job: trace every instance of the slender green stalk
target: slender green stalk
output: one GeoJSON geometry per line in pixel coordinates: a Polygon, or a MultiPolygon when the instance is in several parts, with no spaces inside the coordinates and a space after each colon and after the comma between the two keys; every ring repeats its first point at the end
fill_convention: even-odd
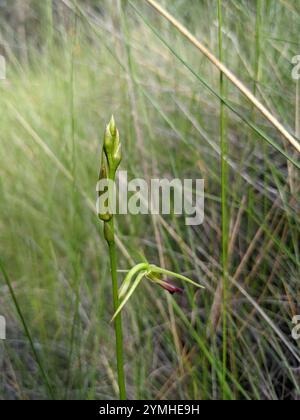
{"type": "MultiPolygon", "coordinates": [[[[124,367],[123,344],[123,340],[122,323],[121,314],[119,314],[114,321],[116,340],[117,369],[118,373],[118,380],[120,395],[120,400],[126,400],[126,391],[125,380],[124,367]]],[[[117,272],[117,268],[116,247],[114,237],[114,221],[113,217],[110,221],[105,223],[106,237],[107,235],[107,230],[109,230],[111,234],[111,238],[107,240],[109,248],[110,261],[113,292],[113,304],[115,313],[119,307],[118,287],[117,272]]]]}
{"type": "MultiPolygon", "coordinates": [[[[121,146],[118,131],[115,124],[114,118],[112,117],[110,122],[106,128],[104,139],[104,144],[103,148],[100,175],[99,179],[101,180],[106,179],[115,183],[116,173],[122,158],[121,146]]],[[[109,248],[110,263],[112,280],[114,313],[119,309],[119,301],[117,271],[117,262],[115,236],[114,215],[110,212],[111,198],[111,190],[109,187],[109,198],[105,202],[107,207],[104,209],[98,209],[98,216],[104,223],[104,236],[109,248]]],[[[120,400],[126,400],[126,390],[124,368],[123,343],[122,323],[121,314],[118,314],[114,320],[116,343],[117,371],[120,396],[120,400]]],[[[100,199],[103,192],[98,195],[100,199]]]]}
{"type": "MultiPolygon", "coordinates": [[[[226,136],[225,105],[221,100],[220,107],[220,131],[221,153],[221,195],[222,217],[222,242],[221,261],[222,269],[223,291],[223,370],[222,381],[223,399],[226,396],[225,389],[227,374],[227,290],[228,286],[227,282],[228,264],[228,242],[229,238],[227,198],[228,172],[227,158],[228,152],[228,148],[226,136]]],[[[219,58],[223,63],[223,47],[222,24],[222,0],[218,0],[219,46],[219,58]]],[[[221,71],[220,78],[220,96],[225,97],[224,75],[221,71]]]]}

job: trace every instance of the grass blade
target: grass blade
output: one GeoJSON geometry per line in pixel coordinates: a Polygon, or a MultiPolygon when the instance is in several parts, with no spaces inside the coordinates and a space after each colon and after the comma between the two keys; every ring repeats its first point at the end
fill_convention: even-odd
{"type": "Polygon", "coordinates": [[[53,390],[51,386],[47,375],[40,358],[35,348],[33,340],[29,329],[15,293],[10,279],[5,269],[1,260],[0,261],[0,269],[2,273],[3,277],[8,288],[17,312],[21,321],[25,334],[27,338],[33,354],[48,392],[50,398],[55,399],[53,390]]]}
{"type": "Polygon", "coordinates": [[[178,21],[173,16],[160,6],[158,4],[155,0],[145,0],[166,19],[208,58],[233,84],[237,87],[270,122],[283,136],[299,153],[300,151],[300,144],[271,113],[252,93],[236,76],[201,43],[178,21]]]}
{"type": "Polygon", "coordinates": [[[210,86],[188,63],[176,52],[172,46],[165,41],[165,40],[158,32],[141,13],[131,1],[129,0],[130,4],[136,12],[146,24],[161,41],[177,58],[198,80],[204,86],[216,97],[220,100],[249,127],[264,140],[268,143],[281,154],[287,158],[296,168],[300,169],[300,164],[295,158],[291,156],[283,149],[268,135],[260,128],[253,123],[232,105],[227,99],[223,97],[210,86]]]}

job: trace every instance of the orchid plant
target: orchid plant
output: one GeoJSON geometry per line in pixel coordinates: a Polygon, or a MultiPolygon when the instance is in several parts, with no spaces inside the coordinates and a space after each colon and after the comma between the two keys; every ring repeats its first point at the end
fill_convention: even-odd
{"type": "MultiPolygon", "coordinates": [[[[121,313],[127,303],[143,280],[145,279],[163,288],[172,294],[179,293],[183,293],[182,289],[174,285],[164,278],[175,278],[199,288],[204,288],[201,285],[182,275],[156,266],[145,262],[136,265],[130,270],[120,288],[118,288],[117,271],[117,263],[115,237],[114,216],[107,210],[103,212],[99,212],[98,216],[104,223],[104,236],[107,242],[109,249],[111,271],[113,291],[114,315],[112,319],[115,325],[116,345],[118,380],[121,401],[126,399],[126,392],[124,368],[123,341],[121,313]]],[[[104,138],[104,142],[101,159],[101,167],[99,180],[106,179],[115,182],[116,173],[121,162],[122,158],[121,146],[119,132],[116,126],[113,116],[106,128],[104,138]]],[[[110,209],[109,202],[109,194],[106,208],[110,209]]],[[[99,192],[99,196],[104,193],[99,192]]]]}

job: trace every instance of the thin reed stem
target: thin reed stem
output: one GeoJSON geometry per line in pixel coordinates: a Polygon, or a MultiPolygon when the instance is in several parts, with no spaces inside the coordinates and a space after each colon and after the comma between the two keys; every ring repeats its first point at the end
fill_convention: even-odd
{"type": "Polygon", "coordinates": [[[261,54],[261,43],[262,15],[263,7],[262,0],[257,0],[256,11],[256,31],[255,42],[256,46],[255,57],[255,73],[254,90],[253,92],[256,97],[257,91],[257,87],[259,82],[260,76],[261,54]]]}
{"type": "MultiPolygon", "coordinates": [[[[118,311],[119,305],[118,287],[117,272],[117,267],[116,246],[114,238],[115,231],[114,224],[114,217],[108,222],[106,222],[104,227],[105,231],[105,234],[109,249],[111,272],[113,292],[113,300],[114,312],[118,311]]],[[[120,400],[126,400],[126,390],[124,368],[123,344],[123,340],[122,321],[121,314],[118,314],[115,319],[114,322],[116,341],[117,370],[118,376],[118,380],[120,396],[120,400]]]]}
{"type": "MultiPolygon", "coordinates": [[[[228,147],[226,134],[225,105],[223,101],[220,102],[220,132],[221,154],[221,196],[222,218],[222,241],[221,260],[222,270],[223,292],[223,364],[222,385],[223,399],[225,399],[225,387],[227,376],[227,290],[228,286],[227,282],[228,264],[228,217],[227,196],[228,174],[228,167],[227,163],[228,147]]],[[[222,14],[222,0],[218,0],[218,27],[219,49],[219,56],[221,61],[223,61],[223,44],[222,25],[223,21],[222,14]]],[[[221,71],[220,76],[220,96],[224,98],[225,92],[224,76],[221,71]]]]}

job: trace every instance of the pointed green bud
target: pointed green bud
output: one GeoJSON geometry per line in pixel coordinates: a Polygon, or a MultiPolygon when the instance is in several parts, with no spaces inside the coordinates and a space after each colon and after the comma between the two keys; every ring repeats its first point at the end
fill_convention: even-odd
{"type": "Polygon", "coordinates": [[[116,136],[116,130],[117,132],[115,121],[113,114],[109,123],[109,127],[111,134],[113,137],[116,136]]]}
{"type": "Polygon", "coordinates": [[[107,125],[106,128],[104,138],[104,150],[106,154],[108,160],[109,160],[113,151],[114,145],[114,138],[111,133],[110,126],[111,125],[107,125]]]}
{"type": "Polygon", "coordinates": [[[104,145],[105,151],[108,157],[112,154],[115,147],[116,139],[117,135],[118,135],[114,117],[112,116],[110,121],[106,128],[104,141],[104,145]]]}
{"type": "Polygon", "coordinates": [[[114,176],[122,159],[120,139],[119,132],[116,126],[115,121],[113,115],[110,121],[106,128],[104,139],[104,151],[107,158],[109,173],[114,176]]]}

